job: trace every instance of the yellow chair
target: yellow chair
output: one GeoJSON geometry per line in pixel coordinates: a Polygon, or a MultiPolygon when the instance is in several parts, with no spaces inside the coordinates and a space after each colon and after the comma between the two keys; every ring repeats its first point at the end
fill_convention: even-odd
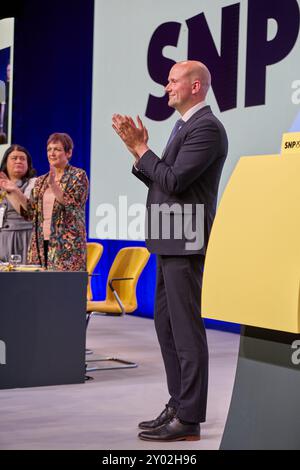
{"type": "MultiPolygon", "coordinates": [[[[96,301],[88,300],[87,305],[87,312],[88,322],[91,316],[98,313],[107,315],[120,316],[125,314],[134,312],[137,308],[136,288],[138,280],[142,272],[148,261],[150,254],[146,248],[142,247],[128,247],[120,250],[117,254],[110,269],[107,282],[106,293],[106,299],[102,301],[96,301]]],[[[87,371],[101,370],[106,369],[130,368],[137,367],[137,364],[125,360],[112,357],[106,357],[98,359],[92,359],[86,362],[111,361],[117,361],[119,365],[112,367],[97,367],[87,368],[87,371]]]]}
{"type": "MultiPolygon", "coordinates": [[[[87,300],[92,300],[92,293],[91,282],[94,271],[103,253],[103,244],[96,242],[87,242],[87,265],[88,277],[87,296],[87,300]]],[[[86,349],[86,354],[91,354],[94,352],[90,349],[86,349]]],[[[89,317],[87,314],[86,321],[86,329],[89,321],[89,317]]]]}
{"type": "Polygon", "coordinates": [[[87,269],[89,276],[88,280],[87,295],[87,301],[92,300],[91,280],[94,270],[96,267],[102,255],[103,251],[103,246],[101,243],[95,242],[88,242],[87,245],[87,269]]]}

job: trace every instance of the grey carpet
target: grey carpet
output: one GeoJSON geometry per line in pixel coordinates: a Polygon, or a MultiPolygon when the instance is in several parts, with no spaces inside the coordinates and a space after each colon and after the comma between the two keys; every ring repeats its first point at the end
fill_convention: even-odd
{"type": "Polygon", "coordinates": [[[183,450],[218,449],[220,442],[230,401],[238,351],[239,335],[212,330],[207,330],[210,356],[209,396],[207,422],[202,425],[201,440],[194,442],[154,443],[142,441],[137,438],[137,423],[142,420],[151,419],[160,413],[168,399],[163,366],[152,320],[127,315],[123,318],[96,316],[91,319],[88,335],[87,347],[93,349],[97,355],[110,354],[138,362],[139,367],[135,369],[95,372],[90,374],[95,379],[80,385],[74,385],[4,390],[0,390],[0,449],[91,449],[112,450],[116,449],[139,450],[164,449],[183,450]]]}

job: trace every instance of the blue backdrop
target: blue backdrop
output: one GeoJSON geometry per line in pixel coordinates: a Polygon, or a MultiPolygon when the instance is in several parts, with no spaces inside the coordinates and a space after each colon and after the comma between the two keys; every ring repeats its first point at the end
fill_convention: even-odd
{"type": "Polygon", "coordinates": [[[9,62],[10,52],[10,48],[5,48],[0,51],[0,80],[4,81],[5,83],[7,76],[6,70],[9,62]]]}
{"type": "MultiPolygon", "coordinates": [[[[88,175],[90,174],[91,111],[92,91],[93,25],[94,0],[33,0],[13,1],[0,7],[0,17],[15,17],[14,73],[12,142],[20,144],[28,148],[33,158],[34,165],[39,175],[48,171],[48,163],[46,153],[46,142],[49,135],[54,132],[68,132],[76,143],[71,164],[85,169],[88,175]]],[[[143,245],[143,243],[102,240],[104,247],[104,253],[96,272],[101,273],[93,281],[93,292],[96,299],[104,299],[107,275],[112,262],[118,250],[124,246],[143,245]]],[[[155,287],[155,258],[153,254],[141,277],[137,291],[139,307],[137,315],[153,317],[153,303],[155,287]]],[[[238,331],[238,326],[208,321],[207,326],[238,331]]]]}

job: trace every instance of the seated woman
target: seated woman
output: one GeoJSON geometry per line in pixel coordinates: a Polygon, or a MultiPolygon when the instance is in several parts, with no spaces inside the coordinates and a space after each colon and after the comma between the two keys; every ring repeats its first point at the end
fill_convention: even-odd
{"type": "Polygon", "coordinates": [[[33,233],[27,261],[32,264],[40,264],[50,270],[73,271],[86,270],[86,239],[85,216],[85,206],[88,195],[88,179],[84,170],[71,166],[69,162],[71,158],[74,146],[71,137],[64,133],[53,133],[47,140],[47,153],[50,169],[48,173],[37,178],[30,200],[26,204],[22,203],[24,210],[20,212],[28,219],[33,221],[33,233]]]}
{"type": "Polygon", "coordinates": [[[32,160],[30,154],[24,147],[15,144],[9,147],[4,154],[1,164],[0,171],[0,197],[1,201],[0,206],[0,260],[5,261],[10,261],[11,254],[17,254],[21,255],[21,263],[26,264],[28,247],[30,242],[32,231],[32,222],[24,219],[20,214],[20,203],[9,189],[13,189],[19,192],[26,202],[28,197],[29,198],[36,179],[32,177],[37,173],[32,167],[32,160]]]}

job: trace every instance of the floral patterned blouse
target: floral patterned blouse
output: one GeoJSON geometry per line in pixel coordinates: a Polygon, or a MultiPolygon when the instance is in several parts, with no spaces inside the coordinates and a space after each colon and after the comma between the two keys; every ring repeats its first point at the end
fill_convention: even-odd
{"type": "MultiPolygon", "coordinates": [[[[85,206],[88,195],[88,179],[84,170],[68,165],[65,168],[64,173],[59,183],[64,195],[64,205],[55,200],[53,208],[48,251],[48,270],[71,271],[82,271],[86,270],[86,239],[85,216],[85,206]]],[[[33,230],[30,248],[28,254],[28,263],[45,265],[44,250],[43,223],[43,200],[44,194],[48,186],[48,179],[49,173],[48,173],[37,178],[32,194],[27,206],[27,211],[22,213],[26,219],[33,221],[33,230]]]]}

